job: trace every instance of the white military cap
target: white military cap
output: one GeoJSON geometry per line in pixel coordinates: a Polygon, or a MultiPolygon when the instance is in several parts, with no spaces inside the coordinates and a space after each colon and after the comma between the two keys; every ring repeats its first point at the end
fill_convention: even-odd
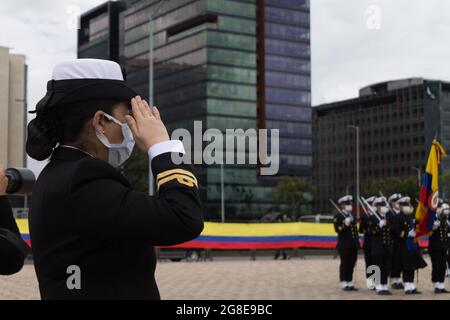
{"type": "Polygon", "coordinates": [[[365,200],[370,204],[374,204],[373,203],[376,199],[378,197],[375,196],[371,196],[373,197],[369,197],[368,199],[365,200]]]}
{"type": "Polygon", "coordinates": [[[444,210],[445,209],[450,209],[450,205],[446,203],[443,203],[440,207],[440,209],[444,210]]]}
{"type": "Polygon", "coordinates": [[[338,200],[338,202],[339,204],[351,202],[353,201],[353,197],[351,195],[347,195],[343,197],[338,200]]]}
{"type": "Polygon", "coordinates": [[[396,202],[400,205],[410,205],[410,202],[411,200],[409,196],[406,196],[401,198],[396,202]]]}
{"type": "Polygon", "coordinates": [[[402,199],[402,195],[399,193],[395,193],[391,195],[388,200],[389,202],[393,202],[398,201],[401,197],[402,199]]]}
{"type": "Polygon", "coordinates": [[[56,65],[53,71],[52,79],[47,84],[47,94],[37,103],[36,110],[29,113],[40,113],[55,107],[62,107],[80,102],[98,100],[129,101],[138,94],[127,85],[125,76],[120,65],[113,61],[97,59],[77,59],[66,62],[56,65]]]}
{"type": "Polygon", "coordinates": [[[387,200],[386,199],[385,197],[377,197],[372,204],[373,205],[375,206],[386,205],[387,200]]]}

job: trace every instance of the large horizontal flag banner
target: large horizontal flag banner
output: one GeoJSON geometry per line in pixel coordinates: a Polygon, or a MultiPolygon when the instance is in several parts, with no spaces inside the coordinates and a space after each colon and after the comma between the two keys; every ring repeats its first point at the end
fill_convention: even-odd
{"type": "MultiPolygon", "coordinates": [[[[180,245],[164,248],[187,249],[204,249],[227,250],[288,249],[296,248],[315,249],[333,249],[336,247],[337,237],[332,223],[305,223],[301,222],[287,223],[221,223],[205,222],[205,227],[200,237],[192,241],[180,245]]],[[[17,220],[19,228],[25,241],[30,245],[30,240],[27,220],[17,220]]],[[[421,242],[421,246],[426,246],[427,242],[421,242]]]]}
{"type": "Polygon", "coordinates": [[[300,223],[258,223],[254,224],[238,223],[215,223],[207,222],[201,236],[193,241],[177,246],[179,248],[193,248],[216,249],[228,250],[245,249],[270,249],[293,248],[335,248],[337,237],[332,224],[300,223]]]}
{"type": "Polygon", "coordinates": [[[438,206],[439,190],[438,192],[439,167],[442,157],[446,157],[446,152],[438,141],[434,140],[432,144],[426,168],[426,171],[423,177],[419,203],[415,214],[415,218],[418,223],[416,235],[419,237],[426,235],[432,230],[432,225],[434,222],[436,215],[436,210],[438,206]]]}

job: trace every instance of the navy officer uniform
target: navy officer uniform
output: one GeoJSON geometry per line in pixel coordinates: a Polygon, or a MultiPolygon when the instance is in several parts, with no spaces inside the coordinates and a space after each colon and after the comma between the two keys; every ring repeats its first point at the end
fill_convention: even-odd
{"type": "Polygon", "coordinates": [[[347,195],[338,200],[338,203],[340,207],[340,212],[334,217],[334,226],[335,230],[338,235],[337,248],[340,258],[340,268],[339,275],[342,289],[345,291],[352,291],[357,290],[354,285],[353,280],[353,275],[357,260],[358,251],[360,247],[358,230],[356,220],[352,214],[352,204],[353,198],[351,195],[347,195]]]}
{"type": "MultiPolygon", "coordinates": [[[[157,300],[161,298],[154,276],[156,265],[155,246],[168,246],[184,243],[199,236],[203,228],[202,208],[198,188],[198,182],[191,166],[185,164],[177,165],[172,160],[172,155],[185,153],[181,141],[166,141],[154,146],[148,151],[152,170],[157,183],[157,195],[153,196],[133,190],[129,182],[114,166],[75,147],[60,145],[54,149],[49,162],[40,175],[33,189],[32,207],[29,216],[31,241],[35,267],[42,299],[122,299],[157,300]],[[74,288],[67,285],[72,271],[79,269],[81,286],[74,288]]],[[[136,94],[132,89],[128,88],[118,65],[112,62],[87,59],[80,59],[75,62],[56,67],[53,80],[49,82],[47,96],[38,104],[37,113],[46,108],[62,107],[78,99],[114,99],[120,101],[130,101],[136,94]]]]}

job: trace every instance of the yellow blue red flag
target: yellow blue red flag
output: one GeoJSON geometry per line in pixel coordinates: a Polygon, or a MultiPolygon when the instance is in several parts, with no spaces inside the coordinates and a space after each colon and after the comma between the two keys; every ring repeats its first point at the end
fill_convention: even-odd
{"type": "Polygon", "coordinates": [[[446,156],[446,152],[440,143],[435,139],[432,144],[426,168],[426,171],[422,181],[422,185],[420,193],[420,200],[415,215],[416,222],[418,223],[416,232],[416,236],[419,237],[428,234],[432,229],[432,225],[436,216],[436,210],[438,206],[439,200],[438,182],[439,178],[439,165],[442,158],[446,156]]]}

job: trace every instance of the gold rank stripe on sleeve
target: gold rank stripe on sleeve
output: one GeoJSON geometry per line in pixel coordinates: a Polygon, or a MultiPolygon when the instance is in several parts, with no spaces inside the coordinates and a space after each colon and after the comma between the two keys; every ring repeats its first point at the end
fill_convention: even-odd
{"type": "Polygon", "coordinates": [[[160,187],[166,183],[176,179],[178,183],[191,187],[192,187],[196,186],[198,189],[198,183],[196,177],[190,172],[186,170],[180,169],[175,169],[171,170],[165,171],[157,175],[157,185],[158,191],[160,187]]]}

